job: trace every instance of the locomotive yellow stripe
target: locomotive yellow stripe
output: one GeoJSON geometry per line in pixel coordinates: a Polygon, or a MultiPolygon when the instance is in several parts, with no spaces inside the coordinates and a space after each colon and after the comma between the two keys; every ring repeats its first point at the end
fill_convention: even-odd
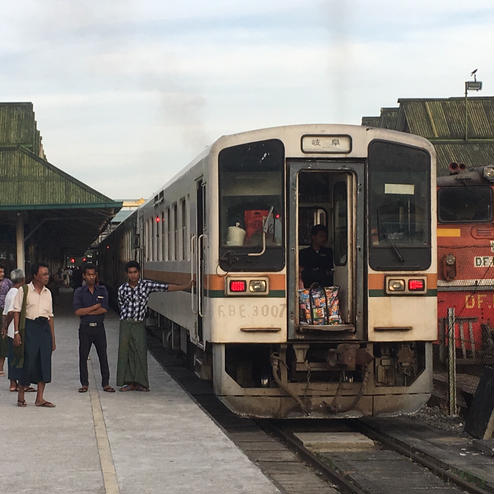
{"type": "Polygon", "coordinates": [[[458,228],[438,228],[437,231],[437,237],[461,237],[461,230],[458,228]]]}

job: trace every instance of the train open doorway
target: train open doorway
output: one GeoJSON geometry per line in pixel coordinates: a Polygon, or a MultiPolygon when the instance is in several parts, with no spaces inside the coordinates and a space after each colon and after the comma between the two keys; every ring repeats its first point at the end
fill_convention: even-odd
{"type": "Polygon", "coordinates": [[[324,338],[361,339],[363,335],[361,311],[363,298],[362,267],[362,230],[357,219],[358,214],[363,215],[363,205],[359,195],[363,170],[362,165],[349,166],[325,161],[316,163],[289,163],[291,185],[296,189],[296,201],[291,205],[289,242],[291,257],[289,278],[290,282],[289,299],[290,312],[293,316],[290,332],[292,337],[305,339],[324,338]],[[325,234],[327,239],[323,245],[316,243],[325,234]],[[321,236],[313,235],[315,231],[324,232],[321,236]]]}

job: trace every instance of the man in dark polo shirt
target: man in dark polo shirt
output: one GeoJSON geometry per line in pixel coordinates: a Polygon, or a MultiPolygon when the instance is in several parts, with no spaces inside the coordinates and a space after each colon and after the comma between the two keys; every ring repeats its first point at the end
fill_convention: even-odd
{"type": "Polygon", "coordinates": [[[108,294],[106,288],[102,285],[97,284],[97,271],[95,266],[91,264],[86,264],[83,268],[82,272],[85,285],[76,289],[74,293],[73,306],[76,315],[80,316],[79,339],[79,363],[81,388],[78,390],[81,394],[87,392],[89,383],[87,363],[88,357],[92,344],[94,344],[98,355],[101,373],[103,390],[107,392],[115,392],[114,388],[109,385],[109,379],[110,375],[107,357],[107,343],[104,325],[104,314],[109,310],[108,301],[108,294]]]}
{"type": "Polygon", "coordinates": [[[300,278],[305,289],[309,288],[314,282],[324,287],[333,285],[333,257],[332,250],[324,246],[326,245],[328,238],[327,228],[323,225],[315,225],[311,231],[311,246],[300,251],[299,256],[300,278]]]}

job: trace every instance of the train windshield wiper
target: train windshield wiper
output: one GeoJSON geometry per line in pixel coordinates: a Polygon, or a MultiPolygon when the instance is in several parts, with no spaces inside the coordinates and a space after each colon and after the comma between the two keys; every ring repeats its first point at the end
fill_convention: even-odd
{"type": "Polygon", "coordinates": [[[405,258],[403,256],[401,252],[397,246],[392,239],[388,236],[388,241],[390,242],[390,246],[396,256],[401,263],[403,263],[405,262],[405,258]]]}

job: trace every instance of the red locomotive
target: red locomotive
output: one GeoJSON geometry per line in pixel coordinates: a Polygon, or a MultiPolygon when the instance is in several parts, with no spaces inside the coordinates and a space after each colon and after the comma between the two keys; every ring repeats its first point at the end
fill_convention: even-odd
{"type": "Polygon", "coordinates": [[[461,349],[463,359],[478,361],[485,353],[489,344],[494,321],[494,226],[493,215],[494,169],[492,165],[467,169],[462,165],[451,163],[449,176],[438,177],[437,183],[438,187],[438,311],[440,340],[444,343],[447,324],[447,308],[455,307],[457,348],[461,349]]]}

